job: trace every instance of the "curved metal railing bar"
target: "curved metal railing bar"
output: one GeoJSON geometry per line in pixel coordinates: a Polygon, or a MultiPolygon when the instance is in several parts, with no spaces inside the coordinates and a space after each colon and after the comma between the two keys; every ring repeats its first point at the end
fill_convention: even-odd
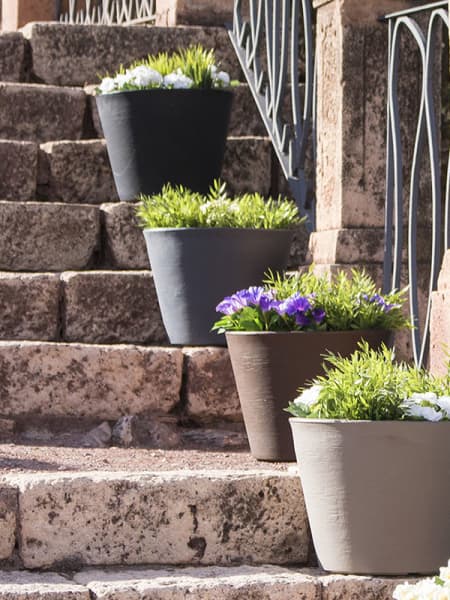
{"type": "MultiPolygon", "coordinates": [[[[411,167],[408,224],[408,277],[411,320],[414,326],[412,333],[412,344],[415,363],[420,366],[426,362],[428,350],[431,307],[431,294],[436,289],[442,257],[441,240],[442,230],[441,217],[442,205],[441,172],[439,150],[439,125],[436,118],[434,102],[434,83],[433,72],[435,57],[436,42],[441,25],[449,26],[447,2],[438,2],[430,5],[386,16],[389,23],[388,109],[386,196],[384,283],[385,290],[400,287],[403,240],[403,178],[404,158],[400,135],[401,118],[398,101],[400,40],[402,31],[408,33],[415,42],[420,55],[422,78],[420,105],[411,167]],[[428,292],[423,331],[419,322],[419,293],[417,251],[417,218],[420,198],[421,162],[424,156],[425,146],[428,150],[431,175],[431,259],[428,292]],[[426,28],[411,16],[431,10],[426,28]]],[[[450,163],[448,163],[445,207],[444,244],[449,249],[449,217],[450,163]]]]}
{"type": "Polygon", "coordinates": [[[119,24],[126,25],[150,23],[154,22],[156,14],[156,0],[68,0],[64,8],[61,0],[57,0],[57,18],[60,22],[72,24],[85,24],[108,25],[119,24]]]}
{"type": "Polygon", "coordinates": [[[312,137],[313,130],[314,67],[313,30],[311,0],[250,0],[244,5],[243,0],[235,0],[233,26],[229,34],[246,79],[274,148],[276,155],[296,201],[301,211],[308,215],[310,228],[314,227],[314,203],[310,203],[313,182],[306,179],[305,166],[308,148],[314,149],[312,137]],[[300,81],[299,48],[303,48],[305,64],[304,81],[300,81]],[[244,9],[248,5],[248,11],[244,15],[244,9]],[[303,25],[301,36],[300,21],[303,25]]]}

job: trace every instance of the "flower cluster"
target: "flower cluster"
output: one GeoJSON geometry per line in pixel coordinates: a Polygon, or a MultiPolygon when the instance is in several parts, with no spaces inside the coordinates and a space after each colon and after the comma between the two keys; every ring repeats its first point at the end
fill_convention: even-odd
{"type": "Polygon", "coordinates": [[[424,392],[422,393],[414,393],[401,405],[407,418],[431,421],[450,420],[450,396],[439,396],[433,392],[424,392]]]}
{"type": "Polygon", "coordinates": [[[447,567],[441,567],[439,576],[422,580],[415,584],[404,583],[397,586],[393,595],[394,600],[450,600],[450,559],[447,567]]]}
{"type": "Polygon", "coordinates": [[[390,311],[395,308],[399,307],[400,305],[387,302],[386,298],[377,293],[369,297],[367,294],[361,294],[360,301],[366,302],[370,304],[374,304],[380,308],[385,313],[390,311]]]}
{"type": "Polygon", "coordinates": [[[227,297],[217,305],[216,310],[224,315],[231,316],[244,311],[244,318],[251,315],[245,313],[245,309],[252,309],[258,317],[261,325],[258,329],[272,330],[273,325],[280,329],[296,330],[317,329],[325,319],[325,311],[320,307],[314,305],[314,295],[304,296],[297,292],[284,299],[278,299],[276,289],[252,286],[247,289],[241,290],[232,295],[227,297]]]}

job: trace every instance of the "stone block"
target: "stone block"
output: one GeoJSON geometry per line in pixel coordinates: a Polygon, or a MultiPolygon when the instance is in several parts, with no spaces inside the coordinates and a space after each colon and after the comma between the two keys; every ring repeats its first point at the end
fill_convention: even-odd
{"type": "Polygon", "coordinates": [[[187,404],[187,414],[192,418],[201,420],[202,422],[223,419],[237,421],[242,421],[241,408],[227,348],[209,348],[193,348],[184,350],[186,379],[185,384],[185,396],[187,404]]]}
{"type": "Polygon", "coordinates": [[[0,573],[0,600],[90,600],[90,594],[88,588],[75,583],[71,581],[67,578],[55,573],[33,573],[25,571],[5,571],[0,573]]]}
{"type": "Polygon", "coordinates": [[[48,474],[8,476],[8,482],[19,487],[20,524],[20,555],[26,568],[45,568],[55,564],[70,564],[74,567],[83,565],[198,564],[232,565],[236,563],[272,564],[305,563],[310,542],[304,501],[297,477],[268,469],[263,471],[238,472],[234,471],[191,471],[131,474],[113,473],[48,474]]]}
{"type": "Polygon", "coordinates": [[[42,142],[61,140],[76,140],[82,137],[86,103],[86,96],[83,90],[31,84],[0,83],[0,105],[3,109],[0,113],[0,138],[16,140],[42,142]]]}
{"type": "Polygon", "coordinates": [[[450,250],[447,250],[444,255],[443,261],[441,267],[439,275],[438,284],[438,291],[445,291],[450,289],[450,250]]]}
{"type": "Polygon", "coordinates": [[[31,142],[21,142],[2,140],[0,142],[0,200],[6,200],[25,201],[34,199],[36,194],[37,177],[38,167],[38,148],[36,144],[31,142]]]}
{"type": "Polygon", "coordinates": [[[121,345],[112,346],[52,343],[48,342],[0,342],[1,405],[4,417],[37,415],[49,417],[84,417],[99,420],[116,420],[126,414],[137,414],[149,412],[168,412],[178,403],[181,383],[183,357],[180,350],[121,345]]]}
{"type": "Polygon", "coordinates": [[[396,586],[405,582],[406,577],[400,578],[392,578],[370,577],[347,575],[330,575],[319,578],[322,585],[322,600],[391,600],[393,592],[396,586]]]}
{"type": "Polygon", "coordinates": [[[99,230],[99,212],[97,208],[86,206],[30,202],[24,203],[0,202],[0,227],[2,234],[0,241],[0,270],[55,271],[86,268],[90,264],[98,244],[99,230]]]}
{"type": "Polygon", "coordinates": [[[17,32],[2,32],[0,35],[0,81],[12,81],[16,82],[23,81],[25,74],[26,41],[21,33],[17,32]]]}
{"type": "Polygon", "coordinates": [[[59,333],[59,299],[60,283],[58,275],[50,274],[8,273],[0,272],[0,338],[7,339],[48,340],[57,340],[59,333]]]}
{"type": "Polygon", "coordinates": [[[3,0],[2,6],[3,10],[2,21],[2,27],[6,30],[16,30],[22,27],[26,24],[33,21],[52,21],[57,19],[55,0],[34,0],[30,2],[29,0],[3,0]]]}
{"type": "Polygon", "coordinates": [[[230,137],[227,142],[221,178],[227,182],[229,191],[235,194],[250,192],[258,192],[264,195],[268,195],[271,183],[271,144],[269,140],[265,138],[245,137],[236,138],[230,137]]]}
{"type": "Polygon", "coordinates": [[[215,25],[222,26],[227,23],[232,23],[233,19],[233,0],[156,0],[156,25],[161,26],[190,25],[203,25],[210,26],[215,25]]]}
{"type": "Polygon", "coordinates": [[[325,231],[313,232],[310,237],[310,250],[314,263],[324,263],[328,264],[339,263],[349,264],[368,263],[382,263],[384,258],[384,230],[380,228],[375,229],[340,229],[325,231]]]}
{"type": "Polygon", "coordinates": [[[151,598],[155,600],[183,600],[191,595],[197,600],[219,600],[256,599],[285,600],[289,598],[301,600],[320,600],[320,585],[311,575],[307,575],[298,570],[290,570],[280,567],[266,565],[262,566],[250,566],[244,565],[229,567],[192,567],[173,569],[120,570],[113,573],[102,570],[86,570],[75,575],[75,581],[87,586],[96,597],[105,600],[140,600],[151,598]]]}
{"type": "Polygon", "coordinates": [[[12,558],[15,546],[16,538],[17,516],[18,511],[17,492],[13,487],[0,486],[0,560],[7,560],[12,558]]]}
{"type": "Polygon", "coordinates": [[[450,293],[447,289],[443,291],[437,291],[432,293],[432,306],[430,322],[430,369],[434,374],[441,375],[445,375],[448,371],[448,364],[450,360],[450,293]]]}
{"type": "MultiPolygon", "coordinates": [[[[231,136],[237,137],[242,136],[266,136],[267,133],[249,88],[247,84],[242,84],[233,89],[233,100],[228,133],[231,136]]],[[[99,117],[94,94],[95,86],[88,86],[84,89],[88,95],[88,99],[95,135],[101,138],[104,136],[99,117]]]]}
{"type": "Polygon", "coordinates": [[[106,149],[105,142],[98,140],[88,141],[66,142],[55,142],[42,145],[46,165],[45,174],[41,174],[39,191],[41,196],[53,201],[61,201],[71,203],[79,203],[96,204],[118,200],[117,194],[106,149]]]}
{"type": "Polygon", "coordinates": [[[126,66],[136,60],[161,51],[170,51],[193,44],[201,44],[207,48],[214,48],[221,65],[235,79],[242,78],[237,60],[225,29],[214,27],[203,28],[197,27],[111,26],[83,25],[68,25],[52,23],[33,23],[23,29],[24,36],[29,39],[33,55],[33,75],[46,84],[77,86],[97,83],[99,75],[117,71],[122,64],[126,66]]]}
{"type": "Polygon", "coordinates": [[[105,204],[101,206],[101,212],[104,224],[106,249],[107,263],[114,267],[121,269],[148,269],[149,265],[144,236],[135,216],[135,207],[134,203],[124,202],[116,204],[105,204]]]}
{"type": "Polygon", "coordinates": [[[64,273],[62,277],[64,294],[65,310],[63,328],[65,340],[89,343],[163,343],[167,341],[165,330],[161,319],[153,280],[149,272],[132,272],[90,271],[85,273],[64,273]]]}

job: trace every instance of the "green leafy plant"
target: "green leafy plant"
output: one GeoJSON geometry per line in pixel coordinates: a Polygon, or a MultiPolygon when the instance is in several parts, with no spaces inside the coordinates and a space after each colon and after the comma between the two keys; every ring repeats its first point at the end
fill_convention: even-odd
{"type": "Polygon", "coordinates": [[[141,196],[141,201],[137,208],[137,215],[142,228],[184,228],[188,227],[207,228],[221,228],[284,229],[298,224],[305,220],[300,217],[295,203],[287,199],[266,199],[258,193],[246,194],[234,197],[227,196],[226,184],[215,181],[207,195],[194,192],[182,186],[165,185],[160,193],[152,196],[141,196]]]}
{"type": "Polygon", "coordinates": [[[437,421],[450,419],[450,373],[443,377],[435,377],[425,370],[403,363],[396,363],[394,351],[383,345],[380,350],[371,349],[367,342],[360,342],[357,351],[347,358],[331,354],[325,356],[324,375],[318,376],[311,382],[311,386],[300,390],[300,396],[288,405],[287,411],[297,417],[324,419],[367,420],[424,420],[437,421]]]}
{"type": "Polygon", "coordinates": [[[215,309],[224,315],[212,327],[220,333],[227,331],[337,331],[371,329],[397,329],[409,326],[408,319],[403,315],[404,291],[395,291],[382,296],[371,278],[364,271],[352,270],[350,278],[342,271],[330,280],[327,276],[317,276],[312,269],[302,274],[283,275],[268,273],[263,286],[247,288],[225,298],[215,309]]]}
{"type": "Polygon", "coordinates": [[[122,66],[114,76],[104,76],[97,90],[98,94],[112,93],[119,91],[126,91],[161,88],[170,89],[219,89],[233,87],[239,83],[231,80],[227,72],[220,70],[216,63],[214,50],[208,50],[199,45],[181,49],[171,54],[164,52],[154,55],[150,55],[145,59],[133,62],[128,68],[122,66]]]}

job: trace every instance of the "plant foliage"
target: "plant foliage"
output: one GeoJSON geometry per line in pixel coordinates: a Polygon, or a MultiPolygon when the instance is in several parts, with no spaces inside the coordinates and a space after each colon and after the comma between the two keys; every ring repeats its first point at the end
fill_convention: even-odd
{"type": "Polygon", "coordinates": [[[300,389],[301,395],[289,405],[288,410],[293,416],[323,419],[366,420],[431,420],[436,421],[450,418],[450,374],[440,378],[432,376],[428,371],[403,363],[396,363],[394,351],[383,345],[380,350],[371,349],[366,341],[359,343],[357,351],[347,358],[331,354],[325,356],[324,374],[315,378],[312,382],[312,387],[300,389]]]}
{"type": "Polygon", "coordinates": [[[350,278],[342,271],[330,280],[327,276],[317,276],[312,269],[302,274],[282,275],[269,272],[263,286],[241,290],[223,300],[215,309],[224,315],[213,326],[220,333],[227,331],[339,331],[369,329],[398,329],[410,325],[402,310],[405,291],[395,291],[382,296],[371,278],[364,271],[352,270],[350,278]]]}
{"type": "Polygon", "coordinates": [[[295,202],[280,197],[276,199],[270,198],[266,200],[259,193],[249,193],[232,198],[227,195],[226,184],[215,181],[207,195],[192,191],[182,186],[165,185],[160,193],[152,196],[141,196],[141,201],[137,208],[137,215],[142,228],[238,228],[265,229],[284,229],[301,223],[304,219],[300,218],[295,202]]]}

